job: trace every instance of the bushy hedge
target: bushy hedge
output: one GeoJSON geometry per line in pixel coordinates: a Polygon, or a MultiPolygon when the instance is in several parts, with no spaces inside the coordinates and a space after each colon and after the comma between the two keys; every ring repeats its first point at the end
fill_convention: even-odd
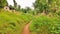
{"type": "Polygon", "coordinates": [[[32,33],[33,34],[60,34],[60,19],[56,17],[50,17],[44,16],[40,16],[38,17],[33,20],[31,25],[30,26],[30,30],[32,33]],[[36,33],[33,33],[34,32],[36,33]]]}

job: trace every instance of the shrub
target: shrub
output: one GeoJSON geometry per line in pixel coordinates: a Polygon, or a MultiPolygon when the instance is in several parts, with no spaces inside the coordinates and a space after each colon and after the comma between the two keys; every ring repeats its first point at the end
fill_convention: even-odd
{"type": "Polygon", "coordinates": [[[56,17],[50,17],[44,16],[40,16],[38,17],[33,20],[31,25],[30,26],[30,31],[32,32],[36,32],[36,34],[60,34],[60,24],[59,26],[60,22],[60,19],[56,17]]]}

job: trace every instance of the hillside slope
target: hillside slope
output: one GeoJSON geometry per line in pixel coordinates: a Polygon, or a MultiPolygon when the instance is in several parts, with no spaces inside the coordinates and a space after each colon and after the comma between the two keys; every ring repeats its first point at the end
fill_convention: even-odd
{"type": "Polygon", "coordinates": [[[29,14],[19,13],[18,15],[15,13],[4,10],[0,10],[0,34],[21,34],[23,28],[25,24],[29,23],[30,19],[31,21],[33,17],[29,14]]]}

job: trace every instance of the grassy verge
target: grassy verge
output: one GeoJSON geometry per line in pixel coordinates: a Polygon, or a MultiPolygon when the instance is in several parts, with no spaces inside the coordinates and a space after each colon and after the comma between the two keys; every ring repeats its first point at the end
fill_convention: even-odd
{"type": "Polygon", "coordinates": [[[0,10],[0,34],[21,34],[23,29],[23,28],[25,25],[26,24],[31,20],[32,20],[33,16],[32,18],[32,15],[28,14],[20,13],[17,15],[16,13],[8,12],[10,11],[0,10]]]}
{"type": "Polygon", "coordinates": [[[44,16],[40,16],[34,19],[33,20],[31,25],[30,26],[30,30],[32,34],[60,34],[60,19],[56,17],[52,17],[44,16]]]}

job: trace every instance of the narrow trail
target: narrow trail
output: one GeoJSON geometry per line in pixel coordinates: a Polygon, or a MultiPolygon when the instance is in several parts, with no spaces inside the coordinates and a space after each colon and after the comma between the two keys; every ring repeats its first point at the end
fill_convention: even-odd
{"type": "Polygon", "coordinates": [[[22,34],[31,34],[29,28],[30,23],[31,25],[31,20],[29,24],[28,22],[27,26],[26,24],[23,30],[22,34]]]}

